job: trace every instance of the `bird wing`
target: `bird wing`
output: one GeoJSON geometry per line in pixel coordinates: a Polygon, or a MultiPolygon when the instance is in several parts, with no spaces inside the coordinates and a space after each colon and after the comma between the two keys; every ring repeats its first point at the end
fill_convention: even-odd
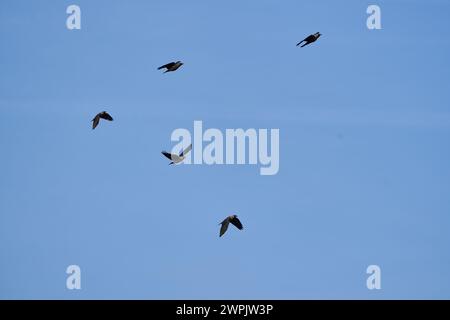
{"type": "Polygon", "coordinates": [[[175,64],[175,62],[171,62],[169,63],[159,67],[158,70],[165,68],[169,69],[170,68],[174,66],[175,64]]]}
{"type": "Polygon", "coordinates": [[[190,150],[191,152],[192,146],[192,144],[190,144],[187,148],[182,151],[179,156],[182,157],[186,155],[190,150]]]}
{"type": "Polygon", "coordinates": [[[172,160],[172,155],[169,153],[165,151],[160,152],[166,157],[171,160],[172,160]]]}
{"type": "Polygon", "coordinates": [[[227,231],[229,224],[229,220],[227,217],[225,220],[221,222],[221,226],[222,224],[220,231],[220,237],[224,235],[223,234],[227,231]]]}
{"type": "Polygon", "coordinates": [[[239,219],[236,217],[230,220],[230,222],[240,230],[244,229],[243,228],[243,226],[239,219]]]}
{"type": "Polygon", "coordinates": [[[100,114],[99,117],[106,120],[111,121],[113,121],[113,119],[110,114],[106,113],[108,112],[104,112],[100,114]]]}
{"type": "Polygon", "coordinates": [[[95,129],[98,125],[100,120],[100,116],[98,115],[97,114],[94,118],[93,120],[92,118],[93,124],[92,129],[95,129]]]}

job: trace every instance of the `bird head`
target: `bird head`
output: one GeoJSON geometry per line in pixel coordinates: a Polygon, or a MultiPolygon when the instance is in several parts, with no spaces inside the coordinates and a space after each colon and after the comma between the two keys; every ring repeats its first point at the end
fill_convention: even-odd
{"type": "Polygon", "coordinates": [[[322,34],[319,32],[318,32],[315,34],[318,39],[322,34]]]}
{"type": "Polygon", "coordinates": [[[185,63],[183,63],[180,61],[175,62],[180,65],[180,66],[184,64],[185,63]]]}

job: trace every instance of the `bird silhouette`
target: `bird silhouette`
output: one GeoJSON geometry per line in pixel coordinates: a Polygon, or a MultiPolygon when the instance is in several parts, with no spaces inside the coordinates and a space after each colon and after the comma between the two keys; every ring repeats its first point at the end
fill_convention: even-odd
{"type": "Polygon", "coordinates": [[[237,215],[231,215],[226,218],[220,223],[221,225],[220,233],[219,237],[222,237],[223,235],[227,230],[230,223],[232,224],[240,230],[244,229],[243,228],[243,226],[241,222],[238,218],[237,215]]]}
{"type": "Polygon", "coordinates": [[[100,121],[100,119],[108,120],[109,121],[113,121],[113,119],[110,114],[109,114],[105,111],[98,113],[92,120],[93,124],[92,129],[95,129],[98,125],[100,121]]]}
{"type": "Polygon", "coordinates": [[[171,62],[159,67],[158,70],[160,70],[166,68],[166,71],[163,73],[171,72],[175,71],[183,65],[184,64],[180,61],[175,61],[177,62],[171,62]]]}
{"type": "Polygon", "coordinates": [[[304,42],[306,42],[300,47],[303,47],[314,42],[321,36],[320,32],[316,32],[315,34],[312,34],[307,37],[296,45],[298,46],[304,42]]]}

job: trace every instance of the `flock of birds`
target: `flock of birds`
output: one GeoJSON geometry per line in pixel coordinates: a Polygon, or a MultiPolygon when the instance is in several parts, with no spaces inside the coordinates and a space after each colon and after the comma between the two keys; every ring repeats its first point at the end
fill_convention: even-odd
{"type": "MultiPolygon", "coordinates": [[[[221,225],[219,237],[223,236],[227,230],[230,223],[236,227],[237,229],[242,230],[243,226],[241,222],[236,215],[230,215],[223,220],[219,225],[221,225]]],[[[190,152],[192,148],[192,143],[187,148],[183,150],[178,154],[170,153],[162,150],[162,154],[171,161],[169,165],[181,163],[185,159],[186,155],[190,152]]],[[[113,117],[108,113],[106,111],[102,111],[95,116],[92,120],[92,129],[95,129],[99,124],[101,119],[109,121],[113,121],[113,117]]],[[[168,63],[159,67],[158,70],[165,69],[164,73],[173,72],[179,69],[184,63],[180,61],[168,63]]],[[[308,36],[296,45],[303,47],[312,43],[318,40],[321,35],[320,32],[317,32],[308,36]]]]}

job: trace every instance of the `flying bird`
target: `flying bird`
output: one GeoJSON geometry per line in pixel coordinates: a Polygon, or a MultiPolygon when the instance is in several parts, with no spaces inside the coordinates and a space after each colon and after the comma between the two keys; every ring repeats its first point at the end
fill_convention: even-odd
{"type": "Polygon", "coordinates": [[[220,235],[219,237],[223,237],[221,236],[227,231],[229,224],[230,223],[231,223],[240,230],[244,229],[242,224],[238,218],[237,215],[230,215],[219,224],[221,224],[220,235]]]}
{"type": "Polygon", "coordinates": [[[320,32],[316,32],[315,34],[312,34],[307,37],[296,45],[298,46],[304,42],[306,42],[300,47],[303,47],[309,44],[314,42],[321,36],[320,32]]]}
{"type": "Polygon", "coordinates": [[[92,118],[93,125],[92,129],[95,129],[98,125],[100,121],[100,119],[108,120],[109,121],[113,121],[113,119],[110,114],[109,114],[105,111],[98,113],[94,118],[93,120],[92,118]]]}
{"type": "Polygon", "coordinates": [[[163,73],[171,72],[175,71],[183,65],[184,64],[180,61],[175,61],[177,62],[171,62],[159,67],[158,70],[160,70],[164,68],[166,68],[166,71],[163,73]]]}
{"type": "Polygon", "coordinates": [[[192,148],[192,144],[190,144],[186,149],[182,150],[180,154],[179,155],[166,152],[167,151],[162,151],[162,154],[170,160],[172,161],[168,165],[177,164],[181,162],[185,159],[186,155],[192,148]]]}

